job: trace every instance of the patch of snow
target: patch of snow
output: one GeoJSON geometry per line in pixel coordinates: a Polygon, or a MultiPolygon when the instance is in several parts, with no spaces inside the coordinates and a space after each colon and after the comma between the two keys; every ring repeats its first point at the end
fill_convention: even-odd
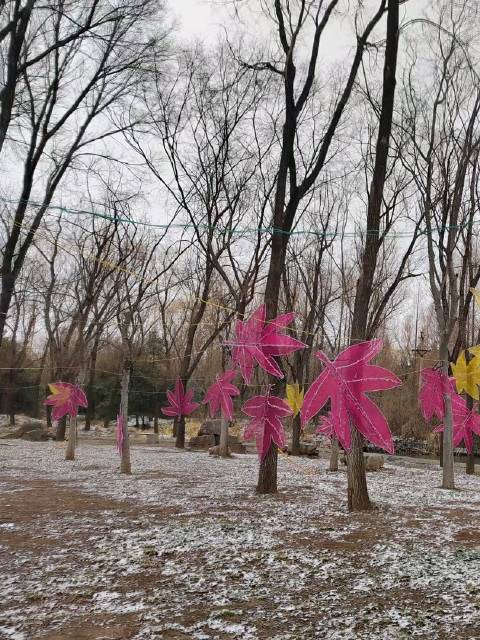
{"type": "Polygon", "coordinates": [[[13,501],[15,491],[29,491],[28,481],[51,481],[76,492],[117,501],[110,507],[77,512],[38,513],[30,523],[16,522],[14,512],[0,527],[0,572],[5,577],[0,585],[0,638],[25,640],[40,628],[51,634],[78,617],[107,613],[110,620],[129,613],[139,624],[133,640],[150,640],[174,633],[199,640],[226,638],[293,640],[302,637],[341,640],[369,640],[426,637],[433,639],[458,632],[458,628],[479,629],[480,623],[478,575],[480,571],[480,477],[457,474],[457,492],[440,490],[441,471],[432,463],[419,467],[389,463],[384,471],[368,476],[370,494],[380,509],[368,514],[349,514],[346,508],[346,472],[327,474],[327,460],[279,458],[279,495],[271,498],[254,494],[258,465],[257,455],[238,456],[229,460],[215,459],[203,453],[179,452],[162,446],[132,448],[132,476],[119,475],[115,447],[81,442],[74,463],[63,461],[64,449],[55,442],[36,443],[12,441],[12,446],[0,448],[2,498],[13,501]],[[9,554],[9,537],[13,531],[59,542],[51,546],[27,546],[9,554]]]}

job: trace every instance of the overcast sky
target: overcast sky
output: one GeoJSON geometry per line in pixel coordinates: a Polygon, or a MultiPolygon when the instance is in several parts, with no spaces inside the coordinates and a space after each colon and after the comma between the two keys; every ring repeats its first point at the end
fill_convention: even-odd
{"type": "Polygon", "coordinates": [[[225,10],[220,6],[216,5],[210,0],[168,0],[171,12],[175,15],[178,21],[179,32],[186,38],[196,38],[203,40],[214,39],[220,28],[225,15],[225,10]]]}
{"type": "MultiPolygon", "coordinates": [[[[236,22],[232,17],[232,4],[226,0],[166,0],[170,15],[175,19],[177,36],[188,41],[197,40],[212,44],[225,27],[230,33],[236,22]]],[[[354,45],[353,28],[353,12],[346,11],[341,19],[337,16],[330,24],[322,38],[321,57],[329,61],[341,60],[346,52],[354,45]]],[[[255,11],[255,3],[244,4],[248,7],[248,11],[242,11],[242,17],[249,33],[253,36],[261,37],[265,32],[265,28],[271,29],[272,24],[266,23],[259,6],[257,16],[251,14],[255,11]]],[[[402,7],[401,16],[402,23],[425,15],[430,0],[411,0],[402,7]]],[[[365,5],[373,10],[377,8],[378,0],[366,0],[365,5]]],[[[379,35],[383,38],[384,24],[379,29],[379,35]]]]}

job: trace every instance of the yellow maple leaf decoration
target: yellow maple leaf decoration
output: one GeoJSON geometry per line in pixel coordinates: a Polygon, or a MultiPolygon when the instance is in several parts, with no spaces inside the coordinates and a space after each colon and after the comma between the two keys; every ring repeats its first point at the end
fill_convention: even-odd
{"type": "Polygon", "coordinates": [[[480,290],[478,290],[474,288],[470,288],[470,291],[473,295],[477,304],[480,306],[480,290]]]}
{"type": "Polygon", "coordinates": [[[480,347],[474,347],[468,350],[475,356],[467,363],[464,350],[460,353],[456,362],[451,364],[452,372],[456,385],[457,393],[465,392],[472,397],[477,400],[479,399],[480,371],[480,358],[476,357],[480,354],[480,347]]]}
{"type": "Polygon", "coordinates": [[[296,384],[287,384],[286,389],[287,396],[286,401],[287,403],[293,411],[294,417],[298,415],[302,407],[304,398],[304,390],[299,388],[299,384],[295,383],[296,384]]]}

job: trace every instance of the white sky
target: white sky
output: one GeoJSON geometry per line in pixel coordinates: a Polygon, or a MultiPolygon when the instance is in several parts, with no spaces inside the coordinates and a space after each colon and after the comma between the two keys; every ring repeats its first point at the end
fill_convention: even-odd
{"type": "Polygon", "coordinates": [[[213,40],[220,29],[223,22],[225,21],[226,13],[225,9],[219,3],[215,4],[210,0],[168,0],[168,4],[171,12],[178,21],[178,28],[181,35],[188,39],[195,38],[201,40],[213,40]]]}
{"type": "MultiPolygon", "coordinates": [[[[231,34],[235,30],[239,19],[234,17],[231,0],[167,0],[167,8],[169,13],[175,21],[177,36],[186,41],[198,40],[210,44],[214,43],[218,35],[225,30],[231,34]]],[[[330,62],[343,58],[347,50],[352,48],[355,42],[353,38],[353,11],[345,10],[343,17],[337,17],[330,23],[328,28],[322,37],[321,58],[330,62]]],[[[242,10],[240,14],[245,23],[243,27],[254,37],[261,37],[264,33],[264,28],[271,29],[271,24],[266,22],[259,6],[257,10],[259,16],[251,15],[255,12],[256,2],[240,5],[248,7],[248,11],[242,10]]],[[[433,0],[410,0],[401,9],[401,23],[428,14],[428,4],[433,0]]],[[[372,15],[378,4],[378,0],[366,0],[365,6],[370,8],[372,15]]],[[[383,37],[384,25],[379,27],[379,36],[383,37]]]]}

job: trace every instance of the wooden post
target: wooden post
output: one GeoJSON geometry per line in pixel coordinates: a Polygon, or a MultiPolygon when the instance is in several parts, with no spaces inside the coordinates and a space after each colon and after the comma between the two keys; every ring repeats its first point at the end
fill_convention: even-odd
{"type": "Polygon", "coordinates": [[[229,422],[227,418],[222,415],[220,435],[219,454],[222,457],[230,457],[228,446],[229,422]]]}
{"type": "Polygon", "coordinates": [[[338,471],[338,463],[339,445],[339,441],[335,438],[331,438],[331,452],[329,464],[329,471],[334,472],[338,471]]]}
{"type": "Polygon", "coordinates": [[[122,448],[120,472],[124,474],[131,475],[130,447],[128,425],[128,405],[129,391],[130,369],[129,362],[125,362],[122,373],[121,388],[121,402],[120,411],[123,418],[123,444],[122,448]]]}
{"type": "Polygon", "coordinates": [[[77,416],[69,416],[69,429],[68,433],[69,435],[65,456],[65,460],[71,461],[75,460],[76,439],[77,435],[77,416]]]}
{"type": "MultiPolygon", "coordinates": [[[[65,459],[71,461],[75,460],[75,453],[77,442],[77,416],[69,416],[69,437],[66,450],[65,459]]],[[[82,368],[78,376],[78,385],[83,385],[86,377],[86,370],[82,368]]]]}
{"type": "Polygon", "coordinates": [[[185,448],[185,416],[181,416],[176,418],[176,436],[175,447],[183,449],[185,448]]]}
{"type": "Polygon", "coordinates": [[[300,455],[300,447],[301,425],[301,421],[300,414],[298,414],[293,418],[292,425],[292,442],[291,455],[298,456],[300,455]]]}

